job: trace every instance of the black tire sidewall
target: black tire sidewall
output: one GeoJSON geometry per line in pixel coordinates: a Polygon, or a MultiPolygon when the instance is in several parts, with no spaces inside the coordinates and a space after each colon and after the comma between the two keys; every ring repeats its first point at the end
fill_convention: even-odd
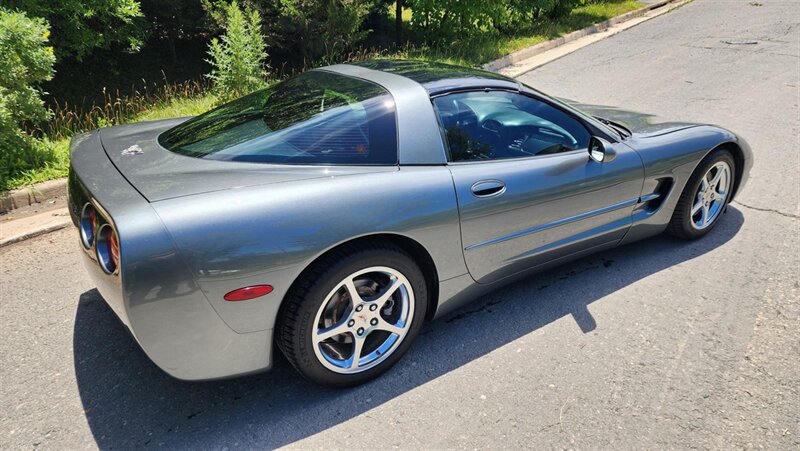
{"type": "Polygon", "coordinates": [[[391,368],[405,353],[411,345],[423,324],[428,303],[427,287],[424,276],[419,268],[410,257],[403,252],[389,247],[361,250],[349,254],[324,273],[320,280],[313,284],[299,307],[296,325],[296,332],[291,339],[296,350],[292,363],[305,377],[319,384],[332,387],[346,387],[360,384],[376,377],[391,368]],[[342,374],[331,371],[320,363],[314,351],[312,337],[316,328],[314,322],[318,310],[328,294],[345,278],[358,271],[372,266],[382,266],[391,268],[403,274],[411,285],[414,293],[414,312],[410,328],[403,340],[391,355],[378,365],[363,372],[352,374],[342,374]]]}

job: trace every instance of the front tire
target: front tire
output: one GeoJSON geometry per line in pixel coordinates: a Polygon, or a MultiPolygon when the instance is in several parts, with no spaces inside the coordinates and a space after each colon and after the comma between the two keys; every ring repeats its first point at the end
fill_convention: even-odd
{"type": "Polygon", "coordinates": [[[689,240],[697,239],[705,235],[716,225],[730,201],[734,184],[735,162],[731,153],[725,149],[717,149],[703,159],[688,182],[679,200],[667,229],[668,233],[677,237],[689,240]]]}
{"type": "Polygon", "coordinates": [[[427,284],[419,267],[407,253],[396,246],[384,244],[372,244],[334,251],[314,263],[293,286],[284,301],[276,330],[277,344],[295,368],[306,378],[319,384],[332,387],[346,387],[361,384],[378,376],[395,364],[408,349],[422,326],[428,302],[427,284]]]}

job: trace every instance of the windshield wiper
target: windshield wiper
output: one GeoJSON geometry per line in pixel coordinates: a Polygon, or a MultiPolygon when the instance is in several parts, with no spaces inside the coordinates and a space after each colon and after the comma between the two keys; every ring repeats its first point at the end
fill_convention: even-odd
{"type": "Polygon", "coordinates": [[[601,117],[594,116],[598,121],[611,127],[619,133],[624,139],[633,135],[630,130],[620,124],[601,117]]]}

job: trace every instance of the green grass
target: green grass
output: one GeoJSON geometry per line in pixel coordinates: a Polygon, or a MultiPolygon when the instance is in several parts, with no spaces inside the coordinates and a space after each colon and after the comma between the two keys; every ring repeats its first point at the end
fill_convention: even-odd
{"type": "MultiPolygon", "coordinates": [[[[69,162],[69,136],[78,131],[103,126],[200,114],[212,108],[218,100],[212,95],[207,94],[207,89],[198,84],[163,85],[155,95],[135,95],[129,98],[108,95],[105,107],[95,108],[89,113],[80,115],[67,110],[56,110],[49,134],[54,139],[44,141],[52,150],[52,159],[42,167],[20,173],[5,181],[0,180],[0,190],[17,188],[67,175],[69,162]]],[[[532,29],[515,36],[490,35],[456,42],[443,48],[413,47],[385,55],[391,58],[411,58],[471,66],[481,65],[507,54],[594,24],[643,6],[635,0],[617,0],[609,2],[593,3],[577,8],[563,18],[539,24],[532,29]]],[[[410,21],[410,10],[406,9],[403,13],[404,22],[410,21]]],[[[362,57],[375,56],[370,52],[363,52],[362,57]]]]}
{"type": "Polygon", "coordinates": [[[198,115],[211,109],[216,105],[217,99],[214,95],[208,94],[203,96],[195,98],[179,98],[167,103],[141,113],[134,117],[130,122],[144,121],[198,115]]]}
{"type": "Polygon", "coordinates": [[[46,162],[42,167],[21,172],[12,177],[8,180],[0,180],[0,193],[5,190],[14,189],[35,184],[41,182],[67,176],[69,164],[69,139],[63,139],[52,141],[45,139],[42,144],[50,151],[50,161],[46,162]]]}
{"type": "MultiPolygon", "coordinates": [[[[46,138],[43,143],[52,150],[52,159],[42,167],[22,172],[6,181],[0,190],[10,190],[32,185],[41,182],[67,176],[69,167],[69,146],[70,138],[63,138],[52,141],[46,138]]],[[[189,98],[178,98],[163,102],[156,105],[120,122],[121,123],[129,123],[185,116],[197,115],[210,109],[215,105],[216,97],[212,95],[204,95],[199,97],[189,98]]]]}
{"type": "Polygon", "coordinates": [[[621,0],[612,2],[588,4],[575,9],[568,15],[562,18],[541,23],[529,30],[514,36],[490,35],[454,42],[449,45],[438,48],[423,47],[406,49],[393,53],[388,57],[399,58],[412,58],[442,62],[459,65],[478,66],[508,54],[522,49],[563,35],[642,7],[642,4],[634,0],[621,0]]]}

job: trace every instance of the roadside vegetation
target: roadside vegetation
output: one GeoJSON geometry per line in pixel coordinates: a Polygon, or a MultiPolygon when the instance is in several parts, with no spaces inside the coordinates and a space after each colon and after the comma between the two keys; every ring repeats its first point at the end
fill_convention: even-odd
{"type": "Polygon", "coordinates": [[[274,81],[314,66],[376,57],[421,59],[476,66],[514,51],[556,37],[642,6],[634,0],[487,0],[479,2],[456,0],[219,0],[71,0],[63,3],[44,0],[6,0],[0,8],[0,192],[67,175],[69,160],[69,141],[76,133],[117,124],[200,114],[223,102],[268,85],[274,81]]]}

